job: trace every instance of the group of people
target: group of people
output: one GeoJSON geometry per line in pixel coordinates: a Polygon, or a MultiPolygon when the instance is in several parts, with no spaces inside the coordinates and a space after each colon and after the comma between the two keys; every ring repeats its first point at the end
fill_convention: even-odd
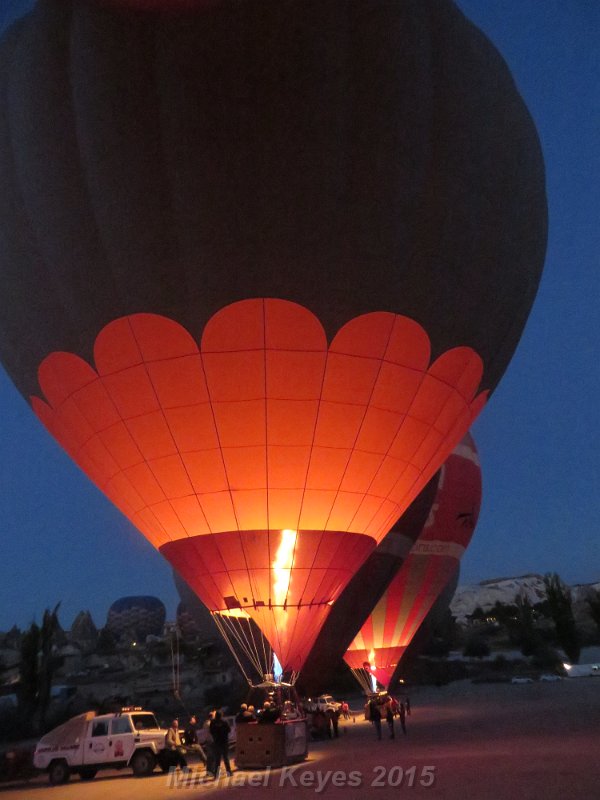
{"type": "Polygon", "coordinates": [[[287,701],[281,710],[274,701],[265,700],[262,708],[257,711],[253,705],[242,704],[238,713],[235,718],[236,724],[242,724],[256,722],[261,724],[274,723],[280,720],[295,718],[291,714],[292,704],[287,701]]]}
{"type": "Polygon", "coordinates": [[[399,717],[400,726],[404,734],[407,735],[406,722],[406,716],[410,714],[410,701],[407,696],[403,701],[399,701],[389,695],[382,695],[373,698],[366,703],[365,710],[365,718],[371,721],[376,731],[377,737],[380,741],[382,738],[382,719],[386,719],[390,738],[395,739],[395,717],[399,717]]]}
{"type": "MultiPolygon", "coordinates": [[[[205,764],[208,778],[217,778],[222,762],[228,776],[232,774],[229,758],[229,736],[231,727],[220,711],[216,710],[210,712],[202,728],[207,730],[208,738],[203,737],[204,745],[199,742],[197,718],[191,715],[186,729],[181,731],[178,718],[173,720],[165,737],[165,754],[166,766],[188,770],[186,755],[197,754],[205,764]]],[[[301,713],[291,701],[287,701],[280,707],[272,700],[266,700],[261,708],[256,710],[254,706],[243,703],[235,719],[236,725],[249,723],[268,724],[299,718],[301,713]]]]}
{"type": "MultiPolygon", "coordinates": [[[[206,765],[207,778],[217,779],[222,762],[229,777],[232,773],[229,757],[229,735],[232,728],[219,710],[210,711],[207,719],[202,727],[207,730],[207,737],[203,739],[204,745],[199,742],[197,717],[191,716],[185,730],[180,730],[178,718],[173,720],[165,737],[165,754],[168,767],[188,769],[186,754],[197,754],[206,765]]],[[[369,700],[365,707],[365,717],[373,723],[378,739],[382,740],[382,719],[386,719],[390,738],[395,739],[395,718],[398,717],[402,731],[406,734],[406,716],[411,714],[409,697],[399,701],[389,695],[379,695],[369,700]]],[[[252,723],[261,724],[270,724],[299,718],[303,715],[296,705],[287,700],[281,707],[272,700],[266,700],[261,708],[256,710],[254,706],[243,703],[235,719],[236,725],[252,723]]],[[[309,718],[309,728],[312,738],[337,738],[339,734],[339,720],[342,715],[345,720],[350,718],[349,704],[345,700],[338,708],[313,711],[309,718]]]]}
{"type": "Polygon", "coordinates": [[[190,753],[198,754],[206,766],[207,777],[216,779],[222,761],[228,776],[232,774],[229,758],[229,734],[231,729],[229,724],[223,717],[220,711],[211,711],[203,727],[207,728],[210,739],[205,741],[204,747],[200,744],[198,736],[197,719],[194,715],[190,717],[188,726],[182,732],[179,727],[179,720],[174,718],[165,737],[165,751],[168,762],[166,766],[188,770],[186,755],[190,753]]]}

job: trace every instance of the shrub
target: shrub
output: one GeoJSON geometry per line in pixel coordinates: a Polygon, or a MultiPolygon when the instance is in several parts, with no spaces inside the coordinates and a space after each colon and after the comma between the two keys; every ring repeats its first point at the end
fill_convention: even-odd
{"type": "Polygon", "coordinates": [[[483,658],[490,655],[490,649],[488,644],[483,637],[475,635],[468,640],[464,649],[463,654],[465,657],[476,658],[483,658]]]}

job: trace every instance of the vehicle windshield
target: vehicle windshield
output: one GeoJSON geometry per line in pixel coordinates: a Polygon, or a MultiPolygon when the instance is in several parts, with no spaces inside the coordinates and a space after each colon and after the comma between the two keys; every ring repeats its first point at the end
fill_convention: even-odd
{"type": "Polygon", "coordinates": [[[137,731],[146,730],[155,730],[160,728],[160,727],[154,715],[150,713],[141,713],[139,714],[132,714],[131,717],[134,727],[137,731]]]}

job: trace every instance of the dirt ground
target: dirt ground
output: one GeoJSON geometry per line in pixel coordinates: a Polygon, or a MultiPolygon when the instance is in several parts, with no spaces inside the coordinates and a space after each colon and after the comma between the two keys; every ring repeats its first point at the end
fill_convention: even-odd
{"type": "Polygon", "coordinates": [[[92,783],[82,783],[75,777],[67,786],[51,788],[43,778],[6,789],[7,798],[72,800],[121,800],[212,797],[225,794],[251,800],[279,797],[299,798],[321,796],[355,800],[367,796],[383,799],[397,797],[399,791],[410,797],[446,798],[452,800],[594,800],[600,796],[600,678],[586,678],[550,683],[537,683],[521,685],[456,683],[442,688],[425,688],[411,691],[412,715],[407,718],[407,736],[403,735],[396,723],[396,738],[391,740],[384,722],[382,741],[378,741],[371,724],[359,718],[340,727],[340,739],[312,744],[308,760],[294,768],[267,772],[234,772],[233,777],[216,782],[174,785],[174,779],[157,773],[152,778],[138,779],[118,773],[101,773],[92,783]]]}

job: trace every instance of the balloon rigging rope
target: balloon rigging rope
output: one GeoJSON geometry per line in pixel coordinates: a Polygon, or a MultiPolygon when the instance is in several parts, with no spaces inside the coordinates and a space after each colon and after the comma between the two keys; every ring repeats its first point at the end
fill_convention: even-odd
{"type": "MultiPolygon", "coordinates": [[[[213,613],[213,618],[223,638],[227,644],[231,652],[239,667],[247,682],[251,685],[252,681],[248,675],[246,670],[240,660],[227,631],[225,629],[222,618],[217,613],[213,613]]],[[[250,654],[249,655],[250,660],[256,668],[256,667],[250,654]]]]}
{"type": "MultiPolygon", "coordinates": [[[[244,637],[248,648],[252,648],[254,655],[253,664],[259,664],[262,670],[261,676],[270,671],[269,667],[270,661],[265,651],[265,638],[259,633],[260,638],[262,642],[264,660],[261,662],[257,643],[252,628],[250,620],[245,620],[239,619],[239,626],[240,632],[244,637]]],[[[233,620],[231,620],[231,624],[234,625],[233,620]]]]}
{"type": "MultiPolygon", "coordinates": [[[[246,680],[250,685],[254,685],[240,656],[242,654],[247,658],[261,680],[264,680],[266,674],[272,674],[274,654],[268,641],[257,628],[255,633],[250,619],[240,619],[221,615],[217,612],[213,612],[212,616],[215,623],[246,680]],[[256,641],[258,636],[261,641],[256,641]],[[260,651],[262,647],[262,659],[260,651]]],[[[292,669],[288,680],[291,685],[295,685],[300,672],[292,669]]]]}
{"type": "Polygon", "coordinates": [[[266,650],[264,637],[259,633],[264,657],[261,661],[259,649],[252,629],[250,620],[230,618],[221,616],[218,612],[213,614],[213,618],[247,681],[252,683],[238,655],[238,648],[248,659],[256,671],[260,679],[264,679],[264,674],[272,672],[272,651],[270,647],[266,650]]]}
{"type": "Polygon", "coordinates": [[[223,626],[228,628],[240,646],[240,647],[250,660],[255,667],[260,663],[256,652],[256,648],[252,646],[253,644],[244,633],[244,629],[241,620],[239,621],[239,625],[236,625],[233,619],[225,617],[222,620],[223,626]]]}
{"type": "Polygon", "coordinates": [[[173,643],[173,633],[171,634],[170,641],[172,672],[173,693],[177,697],[180,693],[180,666],[179,643],[179,631],[175,628],[175,634],[177,646],[176,651],[174,650],[173,643]]]}
{"type": "Polygon", "coordinates": [[[261,639],[262,647],[263,651],[264,663],[270,666],[264,671],[268,673],[272,671],[272,667],[273,661],[273,652],[271,647],[269,644],[268,647],[269,652],[267,656],[265,644],[266,646],[267,641],[265,637],[261,635],[261,639]]]}
{"type": "Polygon", "coordinates": [[[351,668],[351,671],[357,681],[365,693],[366,694],[372,693],[372,686],[368,678],[367,674],[365,670],[361,668],[351,668]]]}

